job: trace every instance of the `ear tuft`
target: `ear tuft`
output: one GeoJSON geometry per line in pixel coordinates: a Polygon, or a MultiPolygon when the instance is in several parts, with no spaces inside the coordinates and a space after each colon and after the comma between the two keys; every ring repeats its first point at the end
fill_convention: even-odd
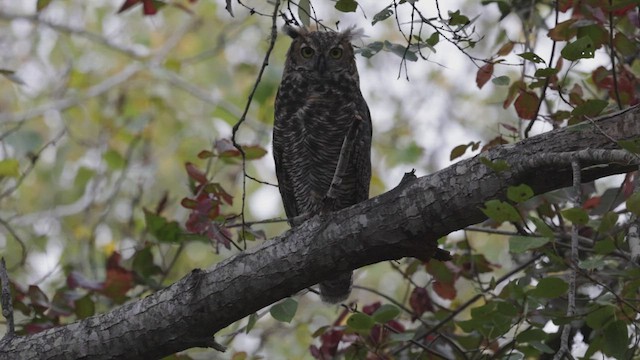
{"type": "Polygon", "coordinates": [[[362,28],[358,28],[354,25],[341,32],[340,35],[341,38],[350,41],[363,39],[361,38],[366,37],[366,35],[364,35],[364,31],[362,28]]]}
{"type": "Polygon", "coordinates": [[[308,34],[308,30],[305,28],[300,28],[291,26],[287,24],[283,26],[282,31],[289,36],[294,39],[300,36],[303,36],[308,34]]]}

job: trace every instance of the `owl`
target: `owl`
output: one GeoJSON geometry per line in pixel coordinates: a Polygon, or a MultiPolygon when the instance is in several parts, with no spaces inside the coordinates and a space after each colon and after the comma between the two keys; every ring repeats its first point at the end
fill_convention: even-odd
{"type": "MultiPolygon", "coordinates": [[[[285,27],[284,31],[293,39],[288,52],[282,79],[275,102],[275,115],[273,137],[273,151],[279,188],[288,219],[304,214],[314,214],[327,210],[325,199],[333,178],[345,138],[350,129],[355,129],[355,139],[347,164],[346,171],[329,210],[338,210],[368,199],[371,174],[370,152],[372,135],[372,128],[369,110],[360,90],[359,81],[351,39],[361,34],[352,28],[342,32],[326,31],[312,31],[302,28],[285,27]]],[[[346,300],[351,292],[352,273],[337,273],[334,278],[321,282],[319,287],[322,300],[329,303],[336,303],[346,300]]]]}

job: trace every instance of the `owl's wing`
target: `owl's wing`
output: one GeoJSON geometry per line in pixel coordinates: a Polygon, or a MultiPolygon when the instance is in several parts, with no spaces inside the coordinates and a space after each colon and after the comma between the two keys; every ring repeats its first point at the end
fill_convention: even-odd
{"type": "Polygon", "coordinates": [[[294,186],[290,175],[287,171],[287,166],[282,165],[284,162],[291,159],[285,159],[284,150],[285,143],[284,145],[281,138],[274,131],[273,144],[273,150],[275,163],[276,173],[278,181],[278,185],[287,217],[292,218],[299,215],[299,213],[294,194],[294,186]]]}
{"type": "Polygon", "coordinates": [[[363,120],[357,138],[357,143],[354,149],[353,157],[356,170],[355,195],[356,202],[361,202],[369,198],[369,189],[371,177],[371,154],[372,130],[371,118],[369,110],[365,100],[361,97],[361,104],[359,109],[359,113],[363,120]]]}

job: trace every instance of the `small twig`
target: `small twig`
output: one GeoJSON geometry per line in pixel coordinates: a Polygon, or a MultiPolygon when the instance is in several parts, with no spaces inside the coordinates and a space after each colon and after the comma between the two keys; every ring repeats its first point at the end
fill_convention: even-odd
{"type": "MultiPolygon", "coordinates": [[[[272,17],[271,36],[269,46],[263,60],[263,62],[251,92],[248,98],[243,114],[233,127],[232,132],[232,142],[234,146],[240,153],[242,157],[243,180],[242,183],[242,194],[241,215],[243,226],[245,223],[246,191],[246,155],[243,149],[237,142],[236,138],[239,128],[245,120],[253,98],[265,70],[269,63],[270,54],[275,46],[275,43],[278,35],[277,26],[278,11],[280,6],[280,0],[276,0],[274,6],[272,17]]],[[[241,236],[245,248],[246,250],[246,240],[243,232],[240,232],[241,236]]],[[[240,1],[237,2],[244,6],[240,1]]],[[[252,8],[252,13],[255,12],[252,8]]]]}
{"type": "MultiPolygon", "coordinates": [[[[578,240],[579,224],[572,224],[571,235],[570,267],[569,278],[569,285],[566,315],[568,319],[574,316],[576,307],[576,289],[577,265],[579,260],[578,253],[578,240]]],[[[576,159],[571,162],[573,177],[573,188],[575,195],[574,202],[574,206],[578,206],[582,203],[581,174],[580,162],[576,159]]],[[[563,325],[561,336],[561,344],[559,349],[555,355],[553,360],[561,360],[566,354],[570,354],[569,338],[572,326],[571,323],[563,325]]]]}
{"type": "Polygon", "coordinates": [[[1,343],[14,337],[15,335],[15,327],[13,313],[13,307],[11,294],[10,290],[9,279],[4,258],[3,256],[0,260],[0,280],[2,283],[1,298],[2,312],[3,316],[7,319],[7,332],[0,342],[1,343]]]}
{"type": "MultiPolygon", "coordinates": [[[[610,56],[612,69],[613,87],[617,105],[620,110],[624,109],[623,108],[618,88],[618,83],[616,67],[616,60],[615,62],[616,54],[614,44],[614,36],[613,15],[613,11],[609,9],[609,42],[610,56]]],[[[613,6],[613,1],[609,0],[609,7],[612,8],[613,6]]]]}

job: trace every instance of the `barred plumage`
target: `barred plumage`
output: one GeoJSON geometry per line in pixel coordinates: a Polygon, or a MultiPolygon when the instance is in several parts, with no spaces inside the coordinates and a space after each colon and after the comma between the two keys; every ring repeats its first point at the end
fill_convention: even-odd
{"type": "MultiPolygon", "coordinates": [[[[310,32],[305,29],[296,29],[288,27],[285,31],[294,39],[288,52],[283,76],[275,102],[275,118],[273,138],[273,150],[279,187],[287,216],[291,218],[302,214],[319,212],[332,181],[345,136],[354,121],[358,122],[356,136],[345,176],[338,190],[333,210],[342,209],[367,199],[371,174],[370,153],[372,131],[369,110],[359,88],[359,82],[351,39],[354,33],[351,29],[343,32],[321,31],[310,32]]],[[[335,279],[320,282],[320,290],[323,301],[334,303],[345,300],[349,295],[351,287],[351,273],[337,274],[335,279]]]]}

